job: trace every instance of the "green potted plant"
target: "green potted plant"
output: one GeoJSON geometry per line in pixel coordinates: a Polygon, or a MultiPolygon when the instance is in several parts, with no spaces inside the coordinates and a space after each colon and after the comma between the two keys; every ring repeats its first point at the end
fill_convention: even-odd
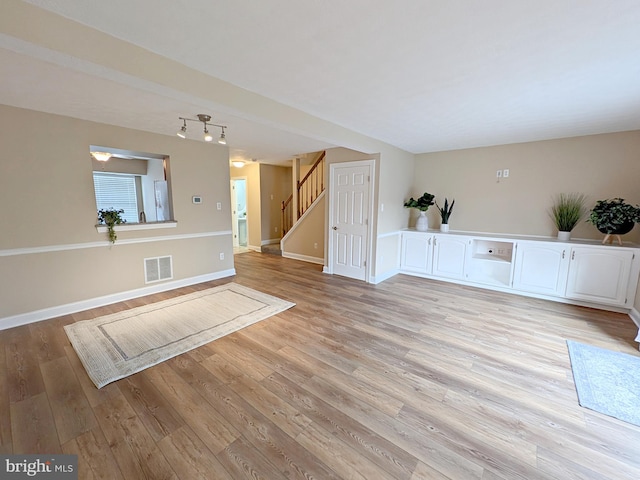
{"type": "Polygon", "coordinates": [[[612,198],[614,199],[599,200],[591,210],[587,221],[593,224],[598,230],[606,235],[602,243],[612,240],[611,235],[615,235],[618,239],[618,243],[622,243],[619,236],[627,233],[631,231],[636,223],[640,221],[640,208],[631,205],[627,203],[621,198],[612,198]]]}
{"type": "Polygon", "coordinates": [[[445,197],[444,205],[441,208],[437,203],[435,203],[440,213],[441,219],[441,223],[440,230],[444,232],[449,232],[449,227],[448,223],[455,203],[455,198],[449,206],[447,197],[445,197]]]}
{"type": "Polygon", "coordinates": [[[109,239],[111,243],[115,243],[117,237],[114,226],[127,222],[121,216],[125,211],[122,209],[117,210],[113,208],[108,209],[100,209],[98,212],[98,220],[99,224],[103,224],[107,226],[108,233],[109,239]]]}
{"type": "Polygon", "coordinates": [[[558,239],[564,241],[569,241],[571,232],[582,218],[586,215],[587,211],[585,206],[586,200],[586,195],[579,193],[561,193],[555,197],[554,202],[549,211],[549,214],[553,220],[558,231],[558,239]]]}
{"type": "Polygon", "coordinates": [[[421,196],[417,200],[412,197],[404,203],[404,207],[409,208],[414,208],[419,210],[420,214],[416,222],[415,230],[422,231],[426,231],[428,228],[428,221],[426,215],[429,206],[433,205],[435,196],[426,192],[421,196]]]}

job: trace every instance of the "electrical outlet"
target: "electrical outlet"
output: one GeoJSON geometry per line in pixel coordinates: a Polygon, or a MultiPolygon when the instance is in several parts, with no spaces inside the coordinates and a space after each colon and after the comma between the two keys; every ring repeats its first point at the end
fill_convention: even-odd
{"type": "Polygon", "coordinates": [[[314,244],[314,249],[317,249],[318,248],[318,244],[316,241],[314,244]]]}
{"type": "Polygon", "coordinates": [[[225,256],[223,252],[220,252],[219,257],[220,260],[224,260],[225,256]]]}
{"type": "Polygon", "coordinates": [[[510,169],[504,169],[503,172],[503,178],[508,178],[510,173],[509,170],[510,169]]]}
{"type": "Polygon", "coordinates": [[[497,170],[496,175],[496,177],[499,178],[497,179],[502,178],[502,170],[497,170]]]}
{"type": "Polygon", "coordinates": [[[277,233],[278,231],[278,227],[274,227],[274,232],[277,233]]]}
{"type": "Polygon", "coordinates": [[[217,210],[221,210],[222,209],[222,205],[221,202],[217,202],[216,206],[217,208],[217,210]]]}

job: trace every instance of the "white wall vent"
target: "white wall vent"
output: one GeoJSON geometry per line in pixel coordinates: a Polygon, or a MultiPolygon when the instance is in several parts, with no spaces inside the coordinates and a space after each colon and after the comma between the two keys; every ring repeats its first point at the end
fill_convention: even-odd
{"type": "Polygon", "coordinates": [[[151,283],[165,280],[173,279],[172,260],[172,256],[166,256],[164,257],[144,258],[145,279],[145,283],[151,283]]]}

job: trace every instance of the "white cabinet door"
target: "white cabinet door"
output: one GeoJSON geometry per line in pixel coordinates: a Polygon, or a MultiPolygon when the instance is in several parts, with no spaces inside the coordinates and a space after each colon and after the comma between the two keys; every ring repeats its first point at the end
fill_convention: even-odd
{"type": "Polygon", "coordinates": [[[604,304],[622,306],[634,300],[627,298],[627,290],[629,285],[631,268],[634,255],[634,251],[623,249],[617,249],[613,247],[572,247],[570,266],[565,296],[569,298],[604,304]]]}
{"type": "Polygon", "coordinates": [[[401,264],[401,270],[404,271],[426,274],[431,273],[433,235],[429,234],[412,232],[402,232],[402,239],[401,264]]]}
{"type": "Polygon", "coordinates": [[[516,250],[513,284],[513,288],[522,291],[558,296],[564,295],[571,250],[569,246],[542,242],[518,242],[516,250]]]}
{"type": "Polygon", "coordinates": [[[438,276],[457,279],[464,279],[464,267],[470,238],[461,236],[450,236],[446,235],[434,235],[434,244],[433,267],[432,272],[434,276],[438,276]]]}

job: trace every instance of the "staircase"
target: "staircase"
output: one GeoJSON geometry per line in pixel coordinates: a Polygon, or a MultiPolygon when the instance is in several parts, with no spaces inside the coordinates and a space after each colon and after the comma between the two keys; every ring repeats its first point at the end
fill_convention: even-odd
{"type": "Polygon", "coordinates": [[[283,237],[295,224],[302,216],[313,204],[324,190],[325,160],[326,152],[323,151],[302,180],[297,181],[297,187],[295,192],[286,200],[282,202],[282,223],[281,230],[283,237]]]}

